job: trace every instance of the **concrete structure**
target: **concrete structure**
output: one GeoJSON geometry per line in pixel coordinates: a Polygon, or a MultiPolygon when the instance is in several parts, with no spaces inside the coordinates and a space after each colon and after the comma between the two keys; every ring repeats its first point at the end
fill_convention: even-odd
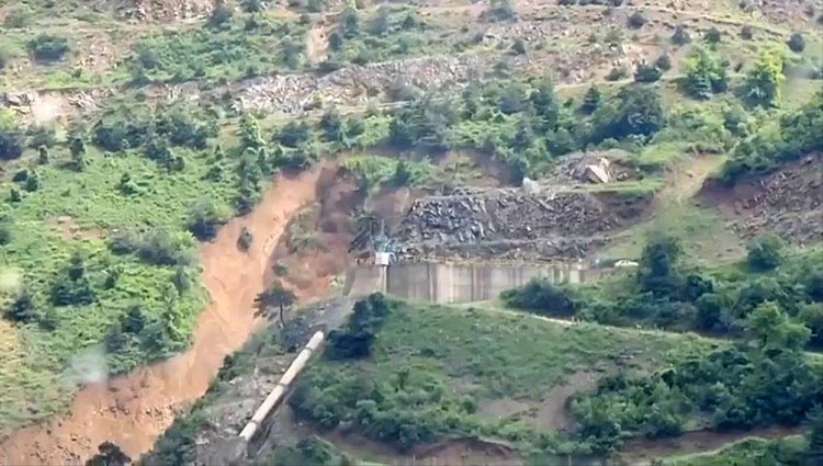
{"type": "Polygon", "coordinates": [[[357,268],[350,272],[349,283],[349,296],[360,296],[379,291],[407,299],[441,303],[454,303],[480,301],[497,298],[500,293],[506,290],[525,285],[531,279],[537,277],[545,277],[554,283],[581,283],[591,281],[597,278],[601,272],[596,270],[587,270],[580,264],[500,264],[490,263],[468,264],[428,263],[409,263],[407,264],[395,264],[388,267],[365,267],[357,268]]]}

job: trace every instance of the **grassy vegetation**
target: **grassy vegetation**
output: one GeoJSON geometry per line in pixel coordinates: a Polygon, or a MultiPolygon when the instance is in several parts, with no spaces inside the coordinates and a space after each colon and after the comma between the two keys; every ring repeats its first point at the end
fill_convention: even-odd
{"type": "Polygon", "coordinates": [[[556,387],[562,385],[574,372],[608,372],[618,367],[631,371],[643,371],[692,354],[702,354],[712,346],[696,337],[640,334],[607,329],[593,325],[582,325],[569,328],[558,324],[486,309],[431,306],[392,302],[384,322],[372,330],[375,336],[370,356],[363,359],[341,359],[337,349],[307,370],[291,402],[299,413],[326,428],[333,428],[341,422],[353,422],[370,437],[404,447],[438,439],[450,434],[492,436],[518,443],[526,453],[543,450],[556,453],[570,448],[586,451],[586,444],[571,445],[555,432],[542,431],[521,414],[498,419],[483,414],[477,409],[496,400],[512,399],[537,405],[556,387]],[[631,362],[625,365],[623,358],[632,354],[631,362]]]}
{"type": "MultiPolygon", "coordinates": [[[[0,189],[5,195],[0,210],[3,220],[4,242],[1,253],[6,285],[2,289],[4,316],[14,323],[13,351],[0,360],[0,384],[3,400],[0,415],[0,432],[51,414],[65,406],[78,382],[87,381],[82,353],[95,361],[94,373],[123,372],[149,360],[164,358],[186,347],[198,313],[206,299],[200,287],[194,251],[196,241],[190,232],[192,209],[208,195],[208,203],[230,205],[236,201],[242,175],[236,170],[243,157],[215,161],[212,148],[200,149],[172,145],[168,152],[172,166],[146,154],[152,150],[140,147],[108,153],[87,141],[75,155],[73,141],[86,136],[70,136],[70,141],[48,148],[46,158],[27,152],[15,163],[16,181],[6,178],[0,189]],[[72,267],[71,257],[80,258],[82,278],[65,280],[72,267]],[[90,292],[91,299],[82,297],[77,292],[90,292]],[[221,167],[216,177],[215,166],[221,167]]],[[[162,119],[159,114],[145,117],[162,119]]]]}
{"type": "Polygon", "coordinates": [[[744,465],[783,466],[800,465],[801,454],[806,448],[806,440],[798,436],[779,440],[750,439],[733,445],[716,452],[704,453],[663,460],[663,466],[725,466],[744,465]]]}
{"type": "Polygon", "coordinates": [[[363,64],[419,55],[434,55],[457,50],[463,51],[476,44],[454,38],[455,32],[433,21],[421,18],[413,7],[399,6],[382,6],[370,12],[362,12],[350,8],[344,11],[336,28],[329,35],[329,56],[324,66],[328,68],[347,63],[363,64]]]}
{"type": "Polygon", "coordinates": [[[268,19],[264,16],[249,16],[244,19],[238,18],[221,27],[203,27],[179,31],[171,31],[141,39],[134,46],[135,56],[124,65],[131,72],[133,79],[139,83],[152,81],[169,82],[180,82],[193,80],[218,81],[230,81],[267,74],[278,69],[298,69],[303,61],[302,44],[306,26],[296,23],[282,22],[268,19]]]}

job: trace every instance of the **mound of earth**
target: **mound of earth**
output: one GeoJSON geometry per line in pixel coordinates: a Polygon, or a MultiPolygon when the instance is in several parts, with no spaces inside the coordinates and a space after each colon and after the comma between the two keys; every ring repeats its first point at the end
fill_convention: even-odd
{"type": "Polygon", "coordinates": [[[394,233],[394,238],[400,246],[395,252],[399,261],[407,261],[434,258],[489,258],[542,260],[584,258],[593,248],[601,246],[608,240],[608,234],[627,226],[642,216],[651,200],[651,196],[627,196],[614,193],[593,193],[577,190],[555,191],[544,189],[532,192],[522,189],[497,189],[458,193],[447,196],[429,196],[416,200],[394,233]]]}
{"type": "Polygon", "coordinates": [[[748,239],[767,232],[775,233],[790,241],[801,244],[805,244],[823,240],[823,231],[820,227],[823,222],[823,154],[812,154],[799,161],[787,165],[774,173],[739,183],[732,189],[713,186],[707,188],[705,195],[733,219],[732,227],[742,237],[748,239]]]}

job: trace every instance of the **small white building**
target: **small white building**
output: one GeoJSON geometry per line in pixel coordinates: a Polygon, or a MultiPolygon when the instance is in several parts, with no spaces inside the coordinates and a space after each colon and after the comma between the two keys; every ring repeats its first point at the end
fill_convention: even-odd
{"type": "Polygon", "coordinates": [[[374,264],[377,266],[389,266],[391,259],[391,253],[387,252],[375,252],[375,259],[374,264]]]}

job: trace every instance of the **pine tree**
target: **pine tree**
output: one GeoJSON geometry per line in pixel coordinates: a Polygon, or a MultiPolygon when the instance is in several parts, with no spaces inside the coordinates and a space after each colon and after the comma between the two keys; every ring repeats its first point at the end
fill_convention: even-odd
{"type": "Polygon", "coordinates": [[[44,145],[40,145],[38,149],[38,163],[42,165],[48,164],[49,160],[49,153],[48,149],[49,148],[44,145]]]}
{"type": "Polygon", "coordinates": [[[21,202],[22,198],[20,192],[16,189],[15,188],[11,188],[9,197],[9,201],[13,203],[21,202]]]}
{"type": "Polygon", "coordinates": [[[85,144],[81,136],[76,135],[71,138],[70,145],[70,151],[74,167],[76,170],[81,171],[85,168],[85,157],[86,149],[85,144]]]}
{"type": "Polygon", "coordinates": [[[591,114],[600,107],[602,96],[599,90],[595,85],[589,88],[584,97],[583,103],[580,110],[587,114],[591,114]]]}

